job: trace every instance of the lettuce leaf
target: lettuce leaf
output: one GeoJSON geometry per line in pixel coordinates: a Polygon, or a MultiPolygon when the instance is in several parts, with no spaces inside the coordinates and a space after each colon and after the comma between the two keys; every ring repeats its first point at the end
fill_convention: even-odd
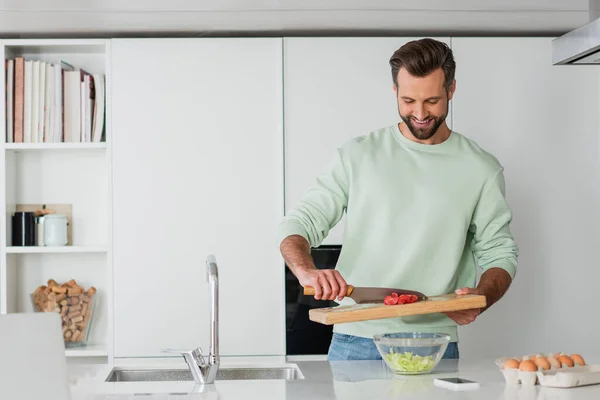
{"type": "Polygon", "coordinates": [[[423,357],[410,352],[398,353],[391,352],[385,356],[386,360],[394,370],[405,372],[423,372],[431,370],[434,366],[435,362],[431,356],[427,356],[423,357]]]}

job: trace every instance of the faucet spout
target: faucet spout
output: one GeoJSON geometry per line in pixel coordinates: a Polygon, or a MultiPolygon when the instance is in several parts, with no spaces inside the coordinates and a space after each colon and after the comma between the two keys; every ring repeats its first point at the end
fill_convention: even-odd
{"type": "Polygon", "coordinates": [[[198,384],[211,384],[215,381],[220,364],[219,349],[219,332],[218,328],[219,324],[218,287],[218,268],[216,259],[213,255],[209,255],[206,259],[206,278],[209,284],[210,318],[210,344],[209,353],[206,361],[202,355],[202,350],[199,348],[189,351],[185,351],[169,349],[162,350],[166,353],[176,353],[182,355],[189,368],[194,380],[198,384]]]}
{"type": "Polygon", "coordinates": [[[206,260],[207,279],[209,284],[210,308],[210,336],[209,363],[219,363],[219,303],[218,268],[216,259],[213,255],[209,255],[206,260]]]}

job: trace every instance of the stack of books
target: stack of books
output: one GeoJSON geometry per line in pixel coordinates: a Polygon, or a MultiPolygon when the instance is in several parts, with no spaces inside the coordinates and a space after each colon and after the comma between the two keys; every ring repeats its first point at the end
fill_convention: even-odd
{"type": "Polygon", "coordinates": [[[101,74],[92,74],[80,68],[76,68],[66,62],[52,63],[36,60],[27,60],[21,57],[6,60],[6,143],[46,143],[69,142],[105,142],[105,77],[101,74]]]}

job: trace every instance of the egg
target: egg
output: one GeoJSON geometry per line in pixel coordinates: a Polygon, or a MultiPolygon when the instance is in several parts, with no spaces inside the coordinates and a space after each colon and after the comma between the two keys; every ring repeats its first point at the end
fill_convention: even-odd
{"type": "Polygon", "coordinates": [[[510,358],[504,362],[503,367],[505,369],[515,369],[519,368],[519,363],[517,360],[510,358]]]}
{"type": "Polygon", "coordinates": [[[549,362],[546,358],[542,357],[537,357],[534,361],[534,362],[536,365],[544,370],[548,370],[552,367],[551,366],[549,362]]]}
{"type": "Polygon", "coordinates": [[[534,362],[530,360],[523,360],[519,365],[519,370],[523,371],[527,371],[534,372],[538,369],[534,362]]]}
{"type": "Polygon", "coordinates": [[[531,355],[529,358],[533,361],[535,362],[536,359],[541,358],[546,358],[543,356],[545,355],[541,353],[538,353],[531,355]]]}
{"type": "Polygon", "coordinates": [[[579,365],[582,366],[586,365],[584,360],[581,355],[577,354],[573,354],[569,357],[573,360],[574,363],[579,365]]]}
{"type": "Polygon", "coordinates": [[[568,356],[563,354],[558,357],[558,360],[561,364],[566,365],[569,367],[573,367],[574,365],[574,361],[568,356]]]}
{"type": "Polygon", "coordinates": [[[551,354],[547,356],[547,360],[551,366],[552,367],[556,369],[560,369],[561,368],[561,364],[560,361],[551,354]]]}

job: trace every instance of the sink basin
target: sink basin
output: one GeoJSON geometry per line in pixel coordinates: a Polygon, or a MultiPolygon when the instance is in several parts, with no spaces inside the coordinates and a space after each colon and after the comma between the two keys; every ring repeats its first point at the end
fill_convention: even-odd
{"type": "MultiPolygon", "coordinates": [[[[296,364],[274,367],[243,367],[219,368],[216,378],[217,381],[236,380],[288,380],[305,379],[296,364]]],[[[141,382],[164,381],[193,381],[193,377],[188,369],[155,369],[115,367],[111,371],[106,379],[106,382],[141,382]]]]}

